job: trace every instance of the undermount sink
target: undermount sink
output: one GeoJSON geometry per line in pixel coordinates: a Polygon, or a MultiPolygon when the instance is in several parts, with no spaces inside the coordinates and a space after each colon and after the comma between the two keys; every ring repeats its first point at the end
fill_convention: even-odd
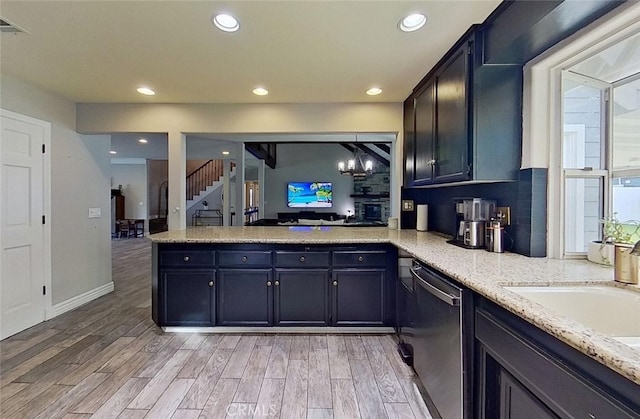
{"type": "Polygon", "coordinates": [[[593,329],[637,349],[640,349],[640,292],[605,286],[519,286],[505,288],[593,329]]]}

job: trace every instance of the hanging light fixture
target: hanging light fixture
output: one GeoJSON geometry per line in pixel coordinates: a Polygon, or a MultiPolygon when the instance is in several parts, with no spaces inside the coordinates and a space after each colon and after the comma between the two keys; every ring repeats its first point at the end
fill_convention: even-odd
{"type": "Polygon", "coordinates": [[[357,177],[365,177],[368,175],[372,174],[373,168],[373,163],[371,159],[365,158],[367,157],[358,147],[354,148],[352,158],[347,160],[346,165],[344,161],[338,161],[338,169],[341,174],[357,177]]]}

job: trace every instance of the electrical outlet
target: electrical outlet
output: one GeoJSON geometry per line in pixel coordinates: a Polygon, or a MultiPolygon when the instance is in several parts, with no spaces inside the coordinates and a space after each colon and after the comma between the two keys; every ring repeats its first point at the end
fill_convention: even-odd
{"type": "Polygon", "coordinates": [[[500,216],[499,215],[500,221],[505,225],[511,225],[511,218],[510,207],[497,207],[497,212],[500,216]]]}
{"type": "Polygon", "coordinates": [[[402,200],[402,211],[414,211],[414,201],[412,200],[402,200]]]}

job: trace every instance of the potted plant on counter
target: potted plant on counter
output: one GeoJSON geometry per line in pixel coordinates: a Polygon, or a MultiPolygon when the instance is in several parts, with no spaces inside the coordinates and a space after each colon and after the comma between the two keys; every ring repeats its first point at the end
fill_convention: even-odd
{"type": "Polygon", "coordinates": [[[622,222],[618,220],[614,212],[614,215],[600,220],[603,226],[602,231],[603,240],[599,241],[594,241],[589,244],[588,251],[588,260],[597,263],[612,266],[614,262],[615,248],[615,244],[619,245],[628,246],[632,244],[640,238],[640,221],[632,220],[622,222]]]}

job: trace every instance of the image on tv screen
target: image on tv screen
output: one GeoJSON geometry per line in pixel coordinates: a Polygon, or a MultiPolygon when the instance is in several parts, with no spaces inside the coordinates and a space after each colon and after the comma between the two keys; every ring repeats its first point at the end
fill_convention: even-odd
{"type": "Polygon", "coordinates": [[[288,207],[297,208],[325,208],[332,207],[332,182],[289,182],[287,186],[287,203],[288,207]]]}

